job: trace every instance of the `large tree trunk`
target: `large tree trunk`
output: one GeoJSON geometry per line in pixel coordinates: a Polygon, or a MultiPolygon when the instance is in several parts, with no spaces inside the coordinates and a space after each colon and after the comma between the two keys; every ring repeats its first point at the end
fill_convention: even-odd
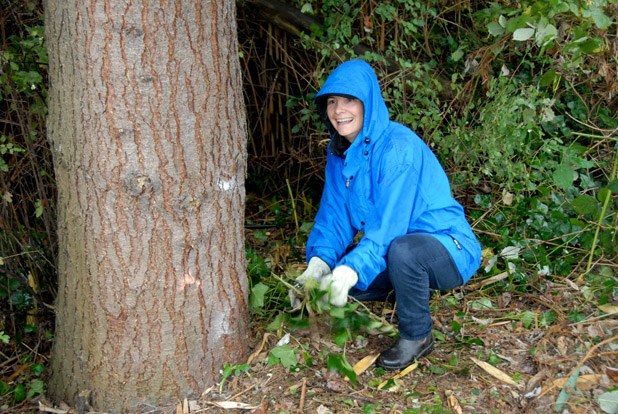
{"type": "Polygon", "coordinates": [[[51,366],[50,396],[75,404],[77,395],[90,393],[94,409],[129,413],[198,394],[214,383],[224,362],[237,363],[247,354],[248,320],[243,228],[246,127],[238,52],[234,1],[217,0],[205,1],[185,0],[135,1],[127,0],[48,0],[45,8],[50,61],[49,136],[53,150],[58,190],[59,282],[56,334],[51,366]]]}

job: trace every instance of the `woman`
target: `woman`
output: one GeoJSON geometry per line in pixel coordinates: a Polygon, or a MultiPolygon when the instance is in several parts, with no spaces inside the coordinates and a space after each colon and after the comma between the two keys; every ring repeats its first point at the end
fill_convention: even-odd
{"type": "Polygon", "coordinates": [[[432,324],[429,306],[430,290],[447,290],[464,284],[480,266],[481,248],[464,214],[463,208],[452,196],[447,176],[432,151],[412,130],[391,120],[374,71],[365,61],[353,60],[342,63],[332,72],[316,96],[315,102],[328,127],[331,137],[327,155],[325,186],[314,226],[308,239],[306,253],[309,267],[297,280],[304,284],[309,278],[317,280],[333,306],[345,306],[349,295],[361,300],[384,300],[394,290],[399,324],[399,337],[393,346],[381,353],[377,364],[388,370],[400,369],[433,350],[432,324]],[[360,241],[350,250],[355,238],[360,241]]]}

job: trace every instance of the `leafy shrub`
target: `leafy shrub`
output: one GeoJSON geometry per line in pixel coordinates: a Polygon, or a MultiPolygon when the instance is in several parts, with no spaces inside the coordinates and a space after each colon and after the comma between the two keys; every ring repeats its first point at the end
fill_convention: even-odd
{"type": "MultiPolygon", "coordinates": [[[[615,66],[616,43],[608,32],[617,6],[605,0],[586,2],[574,0],[549,2],[527,1],[512,3],[462,3],[455,5],[446,1],[346,2],[304,0],[295,2],[300,9],[324,22],[302,36],[303,46],[320,56],[313,73],[315,90],[339,61],[359,56],[374,64],[392,118],[415,129],[434,150],[447,169],[456,195],[464,204],[486,247],[503,248],[510,245],[523,246],[522,259],[531,272],[548,266],[551,275],[571,275],[588,258],[587,272],[593,261],[614,260],[618,254],[615,237],[617,203],[615,169],[617,110],[615,95],[618,88],[615,66]]],[[[305,116],[295,130],[321,128],[314,117],[305,116]]],[[[306,99],[299,99],[306,114],[311,114],[309,92],[306,99]]]]}
{"type": "Polygon", "coordinates": [[[55,193],[51,157],[46,139],[45,126],[47,87],[47,53],[44,38],[42,6],[40,1],[5,1],[0,7],[0,19],[3,29],[0,34],[0,348],[7,361],[3,368],[3,378],[12,380],[5,382],[0,380],[0,410],[8,408],[4,402],[17,404],[43,393],[45,371],[41,356],[47,352],[51,343],[50,312],[43,304],[53,299],[55,281],[54,250],[54,214],[50,207],[55,193]],[[15,372],[9,376],[14,364],[15,372]]]}

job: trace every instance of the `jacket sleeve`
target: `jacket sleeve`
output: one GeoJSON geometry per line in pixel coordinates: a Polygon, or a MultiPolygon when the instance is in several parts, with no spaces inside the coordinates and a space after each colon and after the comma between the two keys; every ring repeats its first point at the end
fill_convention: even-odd
{"type": "Polygon", "coordinates": [[[423,160],[423,152],[395,146],[385,152],[379,163],[377,182],[374,182],[374,192],[373,209],[364,230],[364,235],[355,249],[348,254],[342,259],[340,264],[345,264],[356,270],[360,276],[356,288],[366,290],[376,276],[386,268],[386,254],[391,243],[395,238],[408,233],[410,223],[414,222],[428,207],[427,199],[419,183],[423,160]]]}
{"type": "Polygon", "coordinates": [[[334,155],[329,151],[327,158],[325,173],[325,184],[318,212],[315,218],[315,222],[307,241],[306,256],[307,261],[316,255],[326,262],[332,269],[343,255],[348,246],[352,243],[356,230],[352,227],[349,214],[345,206],[346,191],[341,171],[343,162],[341,158],[334,155]]]}

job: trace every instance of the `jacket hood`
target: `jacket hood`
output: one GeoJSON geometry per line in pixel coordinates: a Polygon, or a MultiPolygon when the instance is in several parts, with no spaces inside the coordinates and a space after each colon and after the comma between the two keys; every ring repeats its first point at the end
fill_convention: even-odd
{"type": "MultiPolygon", "coordinates": [[[[372,141],[377,139],[388,125],[389,121],[389,113],[381,93],[379,83],[375,72],[367,62],[358,59],[344,62],[337,67],[329,76],[315,98],[316,107],[328,127],[331,137],[331,151],[341,157],[350,145],[348,141],[339,135],[326,116],[326,98],[331,95],[350,96],[358,99],[363,103],[364,113],[363,128],[359,134],[360,139],[369,137],[372,141]]],[[[353,142],[363,141],[358,139],[353,142]]]]}

